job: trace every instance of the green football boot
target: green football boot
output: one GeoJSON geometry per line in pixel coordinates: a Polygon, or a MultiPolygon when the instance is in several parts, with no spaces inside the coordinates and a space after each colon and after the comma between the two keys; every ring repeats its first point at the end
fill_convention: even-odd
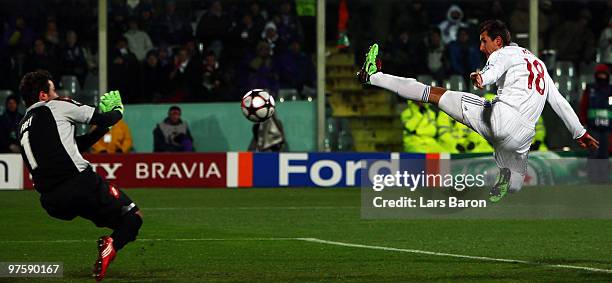
{"type": "Polygon", "coordinates": [[[357,79],[363,84],[370,84],[370,76],[380,71],[381,69],[381,62],[378,56],[378,44],[373,44],[369,49],[366,55],[364,63],[361,69],[357,74],[357,79]]]}
{"type": "Polygon", "coordinates": [[[498,202],[507,194],[510,185],[510,181],[511,171],[507,168],[501,168],[496,184],[491,188],[489,195],[489,200],[494,203],[498,202]]]}

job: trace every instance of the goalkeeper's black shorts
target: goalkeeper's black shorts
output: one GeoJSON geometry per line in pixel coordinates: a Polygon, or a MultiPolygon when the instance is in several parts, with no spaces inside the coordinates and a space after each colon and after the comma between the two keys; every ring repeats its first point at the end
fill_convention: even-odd
{"type": "Polygon", "coordinates": [[[40,202],[49,215],[56,218],[64,220],[71,220],[78,216],[82,217],[91,221],[98,227],[107,227],[113,229],[120,223],[120,218],[127,213],[133,213],[140,210],[125,193],[118,189],[113,185],[108,183],[90,168],[88,168],[74,177],[59,185],[52,190],[48,192],[41,193],[40,202]]]}

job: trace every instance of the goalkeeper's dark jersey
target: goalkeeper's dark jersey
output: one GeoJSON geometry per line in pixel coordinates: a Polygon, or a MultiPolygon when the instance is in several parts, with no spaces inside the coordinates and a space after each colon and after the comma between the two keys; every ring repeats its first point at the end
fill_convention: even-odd
{"type": "Polygon", "coordinates": [[[68,99],[59,98],[45,102],[39,102],[28,108],[26,113],[19,125],[19,133],[18,138],[20,142],[21,154],[32,176],[35,189],[40,192],[44,192],[73,177],[89,167],[89,162],[84,159],[78,149],[75,138],[75,124],[89,123],[96,109],[68,99]]]}

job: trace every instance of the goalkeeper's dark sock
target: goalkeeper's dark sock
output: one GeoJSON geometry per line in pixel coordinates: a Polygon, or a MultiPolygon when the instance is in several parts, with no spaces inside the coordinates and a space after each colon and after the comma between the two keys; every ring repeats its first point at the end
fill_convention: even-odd
{"type": "Polygon", "coordinates": [[[111,235],[113,239],[113,245],[116,251],[117,251],[124,247],[128,243],[135,240],[140,228],[142,224],[142,218],[131,211],[126,214],[122,216],[119,224],[118,228],[115,229],[111,235]]]}
{"type": "Polygon", "coordinates": [[[383,72],[378,72],[371,75],[370,78],[370,84],[389,90],[407,99],[415,101],[429,102],[430,87],[424,84],[419,82],[412,78],[404,78],[382,73],[383,72]]]}

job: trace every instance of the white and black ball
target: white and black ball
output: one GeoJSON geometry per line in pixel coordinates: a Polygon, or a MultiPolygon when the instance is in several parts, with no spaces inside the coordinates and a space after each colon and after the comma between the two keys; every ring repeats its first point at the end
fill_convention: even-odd
{"type": "Polygon", "coordinates": [[[258,123],[262,122],[270,118],[274,114],[275,110],[275,102],[273,97],[267,91],[260,89],[255,89],[246,93],[243,97],[241,103],[241,107],[242,111],[246,118],[253,122],[258,123]]]}

